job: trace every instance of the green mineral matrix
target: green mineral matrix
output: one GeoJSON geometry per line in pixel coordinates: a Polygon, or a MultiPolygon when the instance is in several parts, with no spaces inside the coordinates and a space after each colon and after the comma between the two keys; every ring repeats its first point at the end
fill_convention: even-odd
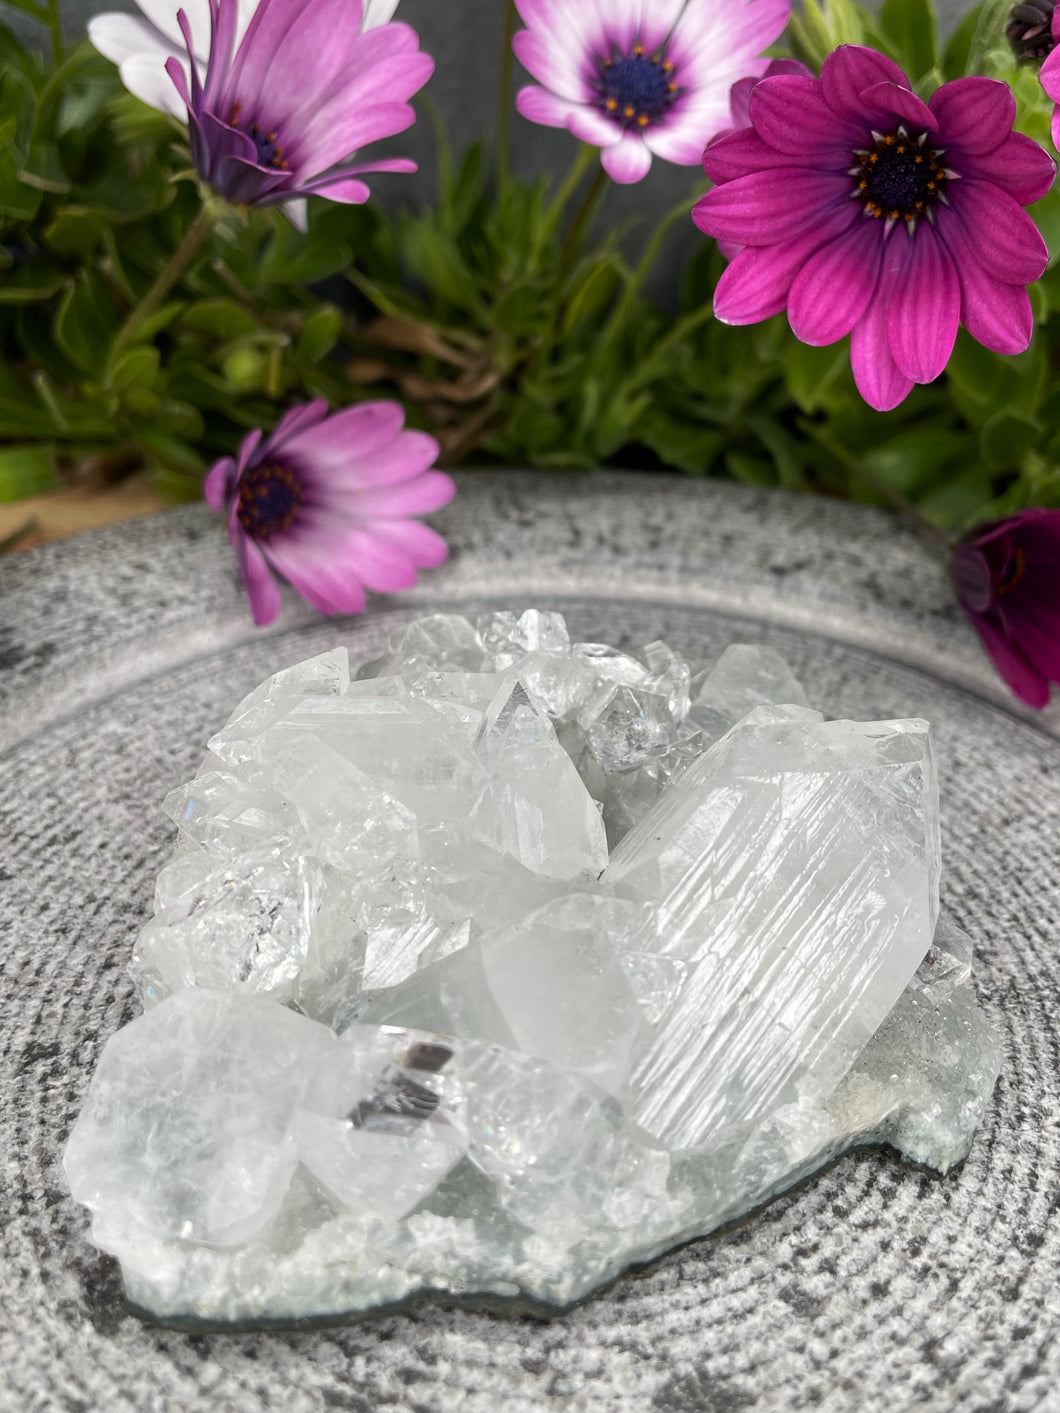
{"type": "Polygon", "coordinates": [[[339,1319],[427,1293],[564,1307],[667,1248],[733,1220],[855,1144],[882,1143],[943,1174],[965,1156],[998,1074],[998,1045],[973,997],[970,942],[939,910],[939,802],[928,723],[827,721],[773,650],[737,644],[700,670],[658,641],[635,653],[570,639],[562,616],[533,610],[467,618],[436,614],[394,632],[386,656],[351,679],[344,647],[277,673],[237,706],[196,778],[164,802],[181,831],[132,961],[146,1013],[110,1038],[65,1155],[72,1192],[93,1211],[93,1239],[120,1260],[129,1301],[157,1319],[215,1325],[339,1319]]]}

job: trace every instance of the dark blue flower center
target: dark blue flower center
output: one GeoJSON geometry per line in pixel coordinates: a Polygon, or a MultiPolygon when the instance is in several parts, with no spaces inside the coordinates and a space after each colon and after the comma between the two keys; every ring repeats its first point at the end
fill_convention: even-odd
{"type": "Polygon", "coordinates": [[[249,537],[257,541],[266,540],[289,529],[296,519],[305,499],[303,487],[295,471],[290,466],[274,463],[264,463],[244,471],[238,486],[237,515],[242,528],[249,537]]]}
{"type": "Polygon", "coordinates": [[[867,216],[884,220],[889,231],[897,221],[904,221],[911,235],[921,217],[934,222],[934,208],[937,203],[949,204],[945,192],[947,183],[958,175],[941,165],[942,150],[928,148],[929,134],[911,135],[903,124],[893,132],[885,134],[873,132],[873,147],[854,150],[855,165],[848,170],[856,182],[852,197],[861,201],[867,216]]]}
{"type": "Polygon", "coordinates": [[[643,128],[662,119],[680,92],[673,63],[658,51],[649,57],[642,45],[636,44],[631,54],[615,55],[598,60],[598,73],[594,83],[597,96],[597,106],[608,115],[628,128],[643,128]]]}
{"type": "Polygon", "coordinates": [[[258,165],[287,171],[289,165],[283,147],[279,145],[277,132],[263,132],[256,122],[246,123],[240,121],[241,105],[236,104],[232,111],[230,122],[232,126],[250,138],[255,146],[258,165]]]}

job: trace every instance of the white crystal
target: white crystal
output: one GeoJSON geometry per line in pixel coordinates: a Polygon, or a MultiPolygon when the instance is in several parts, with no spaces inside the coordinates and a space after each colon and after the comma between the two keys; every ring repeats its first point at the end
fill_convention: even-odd
{"type": "Polygon", "coordinates": [[[139,1227],[166,1237],[223,1246],[238,1245],[261,1231],[278,1212],[299,1157],[290,1126],[302,1091],[316,1066],[337,1043],[329,1030],[270,1001],[201,989],[181,991],[110,1038],[65,1152],[65,1166],[73,1195],[133,1239],[139,1227]]]}
{"type": "Polygon", "coordinates": [[[809,705],[804,690],[783,658],[774,650],[761,645],[730,644],[717,661],[703,676],[691,706],[691,718],[702,730],[708,744],[719,738],[750,711],[759,706],[789,704],[805,707],[809,705]]]}
{"type": "Polygon", "coordinates": [[[308,1320],[372,1309],[426,1290],[570,1304],[635,1263],[740,1216],[856,1143],[883,1142],[942,1172],[964,1157],[997,1075],[998,1047],[972,993],[970,943],[947,918],[938,922],[938,817],[930,742],[924,722],[825,722],[776,653],[737,644],[702,674],[661,641],[632,653],[571,639],[559,614],[531,611],[423,618],[392,633],[385,656],[350,683],[343,649],[277,673],[240,704],[196,778],[165,798],[180,831],[132,962],[148,1012],[109,1041],[66,1154],[73,1193],[92,1209],[94,1240],[119,1257],[129,1298],[165,1320],[308,1320]]]}
{"type": "Polygon", "coordinates": [[[690,768],[618,847],[607,874],[611,886],[657,905],[664,952],[694,964],[682,993],[641,1060],[632,1084],[631,1111],[641,1124],[672,1147],[693,1147],[727,1125],[762,1119],[797,1086],[822,1098],[833,1090],[901,994],[930,945],[938,910],[938,801],[927,723],[919,721],[864,724],[813,720],[814,713],[758,708],[690,768]]]}

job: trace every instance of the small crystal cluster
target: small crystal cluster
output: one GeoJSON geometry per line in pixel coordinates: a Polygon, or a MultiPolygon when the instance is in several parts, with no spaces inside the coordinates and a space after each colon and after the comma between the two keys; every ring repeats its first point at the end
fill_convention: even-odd
{"type": "Polygon", "coordinates": [[[92,1209],[94,1240],[120,1259],[129,1299],[159,1317],[216,1323],[340,1316],[427,1292],[525,1298],[562,1306],[628,1267],[737,1216],[857,1142],[884,1141],[942,1173],[964,1156],[997,1076],[997,1046],[973,999],[968,940],[938,912],[938,801],[927,723],[826,721],[774,651],[736,644],[699,672],[661,641],[634,653],[571,639],[560,614],[533,611],[421,618],[391,635],[386,655],[351,680],[345,648],[279,672],[247,697],[212,741],[200,774],[164,801],[180,832],[132,961],[146,1013],[109,1040],[65,1156],[73,1194],[92,1209]]]}

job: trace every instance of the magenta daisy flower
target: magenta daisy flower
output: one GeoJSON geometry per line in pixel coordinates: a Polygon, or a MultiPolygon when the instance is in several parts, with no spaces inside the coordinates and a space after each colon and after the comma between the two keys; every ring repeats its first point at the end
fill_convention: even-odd
{"type": "MultiPolygon", "coordinates": [[[[1039,75],[1041,84],[1047,96],[1055,103],[1060,103],[1060,46],[1060,14],[1060,10],[1051,10],[1051,17],[1043,27],[1044,31],[1038,34],[1038,52],[1048,55],[1041,67],[1039,75]]],[[[1054,108],[1051,123],[1051,132],[1054,145],[1060,147],[1060,108],[1054,108]]],[[[1037,9],[1042,10],[1045,6],[1039,5],[1037,9]]],[[[1037,57],[1036,53],[1030,57],[1037,57]]]]}
{"type": "Polygon", "coordinates": [[[944,370],[961,322],[978,342],[999,353],[1014,354],[1027,348],[1034,327],[1026,285],[1044,273],[1048,257],[1045,243],[1023,206],[1039,200],[1054,182],[1055,164],[1039,145],[1012,130],[1016,104],[1006,84],[972,76],[940,86],[927,103],[916,96],[898,65],[871,49],[843,45],[826,59],[820,80],[791,75],[763,79],[750,94],[750,128],[719,140],[705,153],[704,168],[716,186],[695,206],[694,219],[704,233],[742,246],[716,287],[716,317],[731,324],[751,324],[786,310],[795,336],[810,345],[828,345],[850,333],[854,378],[867,403],[882,411],[899,405],[915,383],[929,383],[944,370]]]}
{"type": "Polygon", "coordinates": [[[995,666],[1015,694],[1033,708],[1044,708],[1050,699],[1050,682],[1060,684],[1060,510],[1031,508],[1004,519],[977,527],[959,543],[951,559],[950,572],[960,604],[971,620],[995,666]]]}
{"type": "Polygon", "coordinates": [[[284,576],[305,599],[324,614],[358,612],[365,606],[365,589],[388,593],[413,586],[419,569],[438,566],[447,556],[447,544],[434,530],[412,518],[445,506],[456,492],[450,477],[431,469],[438,455],[438,443],[426,433],[403,430],[403,410],[394,402],[366,403],[329,415],[322,399],[290,410],[267,439],[257,429],[245,438],[238,457],[218,460],[205,480],[204,494],[212,509],[228,511],[228,533],[236,551],[256,624],[270,623],[280,611],[280,596],[273,572],[284,576]]]}
{"type": "Polygon", "coordinates": [[[711,137],[728,123],[730,90],[735,80],[763,73],[769,61],[759,56],[782,33],[790,14],[789,0],[607,0],[514,0],[526,27],[514,36],[513,46],[518,59],[539,84],[523,88],[517,96],[517,110],[530,121],[567,129],[580,140],[603,149],[601,162],[612,179],[620,183],[637,182],[647,174],[654,156],[681,165],[696,165],[711,137]]]}
{"type": "Polygon", "coordinates": [[[362,177],[373,171],[415,171],[415,164],[403,158],[354,163],[353,156],[363,145],[405,130],[416,118],[407,101],[433,72],[433,59],[419,51],[416,32],[404,24],[385,24],[363,32],[362,0],[260,0],[237,47],[240,0],[211,0],[211,36],[205,76],[200,75],[190,23],[183,9],[177,17],[189,53],[185,63],[171,56],[164,65],[188,111],[192,158],[199,175],[215,192],[235,204],[260,206],[285,203],[310,194],[357,205],[370,196],[362,177]]]}

